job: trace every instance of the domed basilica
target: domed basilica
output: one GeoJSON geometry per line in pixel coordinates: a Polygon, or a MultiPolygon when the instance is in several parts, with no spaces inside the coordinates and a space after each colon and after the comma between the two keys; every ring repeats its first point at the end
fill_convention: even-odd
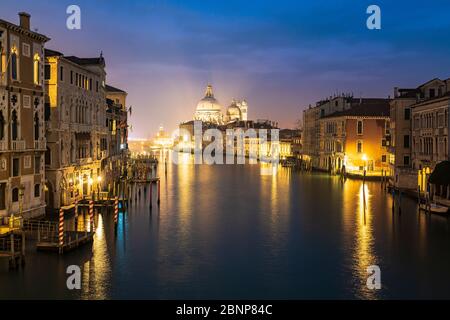
{"type": "Polygon", "coordinates": [[[240,101],[233,99],[231,105],[227,108],[226,115],[222,115],[222,107],[218,101],[214,96],[212,86],[208,85],[205,93],[205,97],[198,102],[196,110],[194,117],[194,120],[199,120],[203,122],[211,123],[220,125],[231,122],[238,121],[247,121],[248,106],[245,100],[240,101]]]}

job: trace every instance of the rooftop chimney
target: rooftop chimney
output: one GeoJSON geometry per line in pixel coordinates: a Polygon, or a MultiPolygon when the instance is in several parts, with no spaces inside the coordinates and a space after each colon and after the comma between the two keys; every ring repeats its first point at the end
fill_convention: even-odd
{"type": "Polygon", "coordinates": [[[21,12],[19,13],[20,21],[20,27],[21,27],[27,30],[30,30],[30,14],[29,14],[25,12],[21,12]]]}

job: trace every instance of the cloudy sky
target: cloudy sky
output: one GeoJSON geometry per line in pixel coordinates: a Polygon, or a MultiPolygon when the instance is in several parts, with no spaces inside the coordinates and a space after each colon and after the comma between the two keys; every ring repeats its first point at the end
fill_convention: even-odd
{"type": "Polygon", "coordinates": [[[417,1],[413,0],[340,0],[281,0],[275,1],[253,0],[181,0],[175,1],[153,0],[13,0],[0,0],[0,18],[14,22],[18,21],[17,12],[26,11],[32,15],[32,28],[52,38],[47,47],[67,54],[85,57],[98,56],[102,50],[107,63],[108,83],[128,91],[128,104],[134,106],[130,121],[133,126],[132,137],[151,137],[161,124],[171,131],[181,122],[192,118],[198,100],[202,98],[206,84],[211,83],[214,87],[216,97],[225,108],[233,98],[246,98],[249,104],[249,117],[253,119],[271,119],[279,122],[282,127],[293,127],[305,107],[337,92],[353,92],[355,96],[384,97],[392,95],[393,87],[415,87],[434,77],[450,78],[450,0],[417,1]],[[66,29],[66,8],[73,3],[81,7],[82,30],[71,30],[66,29]],[[366,25],[366,9],[372,3],[381,7],[382,30],[367,30],[366,25]]]}

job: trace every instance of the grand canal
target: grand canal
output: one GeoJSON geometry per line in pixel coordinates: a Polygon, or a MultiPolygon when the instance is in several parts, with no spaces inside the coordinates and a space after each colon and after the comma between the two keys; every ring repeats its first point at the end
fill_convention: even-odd
{"type": "Polygon", "coordinates": [[[161,204],[150,212],[148,190],[141,189],[141,196],[126,212],[119,215],[118,229],[115,234],[112,213],[102,213],[97,216],[97,230],[92,252],[88,247],[62,256],[49,253],[38,253],[29,247],[26,268],[9,272],[5,259],[0,261],[0,298],[120,299],[125,298],[153,299],[242,298],[376,298],[450,298],[450,219],[438,216],[429,216],[417,212],[415,202],[407,198],[402,199],[402,214],[391,213],[392,198],[382,190],[379,183],[349,180],[343,183],[338,178],[322,174],[301,173],[288,168],[279,168],[277,175],[261,175],[260,165],[203,165],[182,164],[168,166],[166,175],[163,168],[159,168],[161,179],[161,204]],[[66,286],[66,267],[74,264],[80,266],[82,271],[82,289],[70,291],[66,286]],[[381,270],[382,290],[368,290],[366,285],[368,265],[378,265],[381,270]]]}

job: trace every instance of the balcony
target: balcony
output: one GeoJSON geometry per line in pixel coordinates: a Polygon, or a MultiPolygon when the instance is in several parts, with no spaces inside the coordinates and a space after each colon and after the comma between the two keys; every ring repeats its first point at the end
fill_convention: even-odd
{"type": "Polygon", "coordinates": [[[12,143],[12,150],[15,151],[21,151],[25,150],[25,141],[23,140],[13,140],[12,143]]]}
{"type": "Polygon", "coordinates": [[[93,162],[92,158],[90,157],[88,158],[80,158],[76,160],[77,165],[81,165],[80,166],[89,164],[93,162]]]}
{"type": "Polygon", "coordinates": [[[45,139],[41,139],[39,140],[35,140],[34,143],[34,149],[37,150],[46,150],[46,141],[45,139]]]}
{"type": "Polygon", "coordinates": [[[6,151],[7,149],[7,141],[0,141],[0,151],[6,151]]]}

